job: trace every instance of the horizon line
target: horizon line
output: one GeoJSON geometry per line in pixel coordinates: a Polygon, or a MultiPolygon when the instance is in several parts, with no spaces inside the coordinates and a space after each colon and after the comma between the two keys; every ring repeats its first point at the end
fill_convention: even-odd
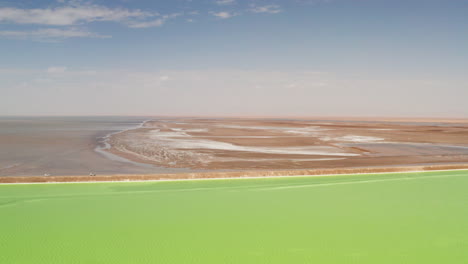
{"type": "Polygon", "coordinates": [[[170,115],[166,114],[162,115],[142,114],[140,115],[136,114],[126,115],[110,114],[82,115],[78,114],[70,115],[49,115],[45,114],[35,115],[0,115],[0,117],[140,117],[163,118],[187,118],[191,119],[204,118],[215,118],[238,119],[292,119],[303,120],[307,119],[326,120],[354,120],[358,121],[361,120],[390,121],[444,121],[463,121],[468,122],[468,117],[456,116],[437,116],[433,117],[425,116],[402,116],[380,115],[371,116],[363,115],[319,115],[231,115],[227,114],[219,115],[194,115],[176,114],[170,115]]]}

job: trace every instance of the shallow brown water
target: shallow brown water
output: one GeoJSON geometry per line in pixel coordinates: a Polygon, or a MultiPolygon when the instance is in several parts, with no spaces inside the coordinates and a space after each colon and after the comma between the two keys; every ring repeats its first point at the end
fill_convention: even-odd
{"type": "Polygon", "coordinates": [[[109,133],[115,132],[139,126],[146,118],[130,117],[35,117],[0,117],[0,176],[22,176],[51,174],[52,175],[85,175],[91,172],[98,174],[124,174],[133,173],[138,174],[172,172],[170,170],[146,164],[140,164],[120,158],[114,158],[95,151],[100,146],[103,137],[109,133]]]}

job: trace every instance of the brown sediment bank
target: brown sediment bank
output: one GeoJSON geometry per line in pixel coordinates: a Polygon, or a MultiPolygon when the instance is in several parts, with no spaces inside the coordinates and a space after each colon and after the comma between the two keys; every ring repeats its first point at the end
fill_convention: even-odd
{"type": "Polygon", "coordinates": [[[433,123],[381,121],[317,120],[251,119],[207,119],[181,118],[179,119],[163,119],[148,121],[140,128],[126,131],[113,135],[109,141],[111,147],[108,151],[114,154],[139,163],[146,163],[168,168],[188,168],[194,170],[291,170],[321,168],[345,168],[356,167],[401,166],[424,164],[468,163],[468,123],[457,123],[452,120],[433,123]]]}
{"type": "Polygon", "coordinates": [[[231,179],[250,178],[273,177],[302,176],[336,175],[357,174],[387,173],[400,172],[436,171],[443,170],[468,170],[468,164],[459,164],[457,165],[440,165],[418,166],[394,167],[357,168],[329,169],[295,170],[286,170],[270,171],[266,170],[252,171],[222,172],[189,173],[173,174],[132,175],[108,175],[86,176],[40,176],[18,177],[0,177],[0,184],[25,183],[52,183],[107,182],[157,181],[178,180],[211,179],[231,179]]]}
{"type": "Polygon", "coordinates": [[[234,171],[293,171],[317,169],[333,169],[379,167],[397,167],[452,164],[468,164],[468,120],[458,119],[385,119],[317,118],[305,119],[239,118],[126,118],[110,119],[106,117],[98,120],[90,119],[0,120],[0,176],[38,176],[46,174],[67,176],[84,175],[93,172],[99,175],[146,175],[205,172],[234,171]]]}

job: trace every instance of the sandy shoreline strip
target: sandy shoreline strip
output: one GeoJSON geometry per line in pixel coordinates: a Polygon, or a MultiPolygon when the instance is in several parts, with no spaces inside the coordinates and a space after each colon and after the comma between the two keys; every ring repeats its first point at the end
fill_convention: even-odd
{"type": "Polygon", "coordinates": [[[128,175],[108,175],[86,176],[30,176],[0,177],[0,184],[42,183],[71,183],[116,182],[133,182],[156,181],[202,180],[203,179],[234,179],[257,178],[291,177],[312,176],[344,175],[355,174],[369,174],[392,173],[417,172],[439,171],[460,170],[468,170],[468,164],[462,164],[458,165],[441,165],[419,166],[392,167],[358,168],[328,169],[295,170],[257,171],[212,172],[171,174],[128,175]]]}

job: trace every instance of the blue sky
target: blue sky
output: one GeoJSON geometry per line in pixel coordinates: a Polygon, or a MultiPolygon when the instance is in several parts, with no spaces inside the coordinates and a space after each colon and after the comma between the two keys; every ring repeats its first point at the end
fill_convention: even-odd
{"type": "Polygon", "coordinates": [[[146,0],[82,1],[77,0],[43,1],[0,1],[0,115],[57,114],[181,115],[188,114],[211,115],[294,115],[308,116],[327,115],[333,116],[356,115],[468,117],[468,108],[463,98],[468,98],[468,0],[288,0],[196,0],[150,1],[146,0]],[[37,102],[48,101],[46,106],[37,102]]]}

